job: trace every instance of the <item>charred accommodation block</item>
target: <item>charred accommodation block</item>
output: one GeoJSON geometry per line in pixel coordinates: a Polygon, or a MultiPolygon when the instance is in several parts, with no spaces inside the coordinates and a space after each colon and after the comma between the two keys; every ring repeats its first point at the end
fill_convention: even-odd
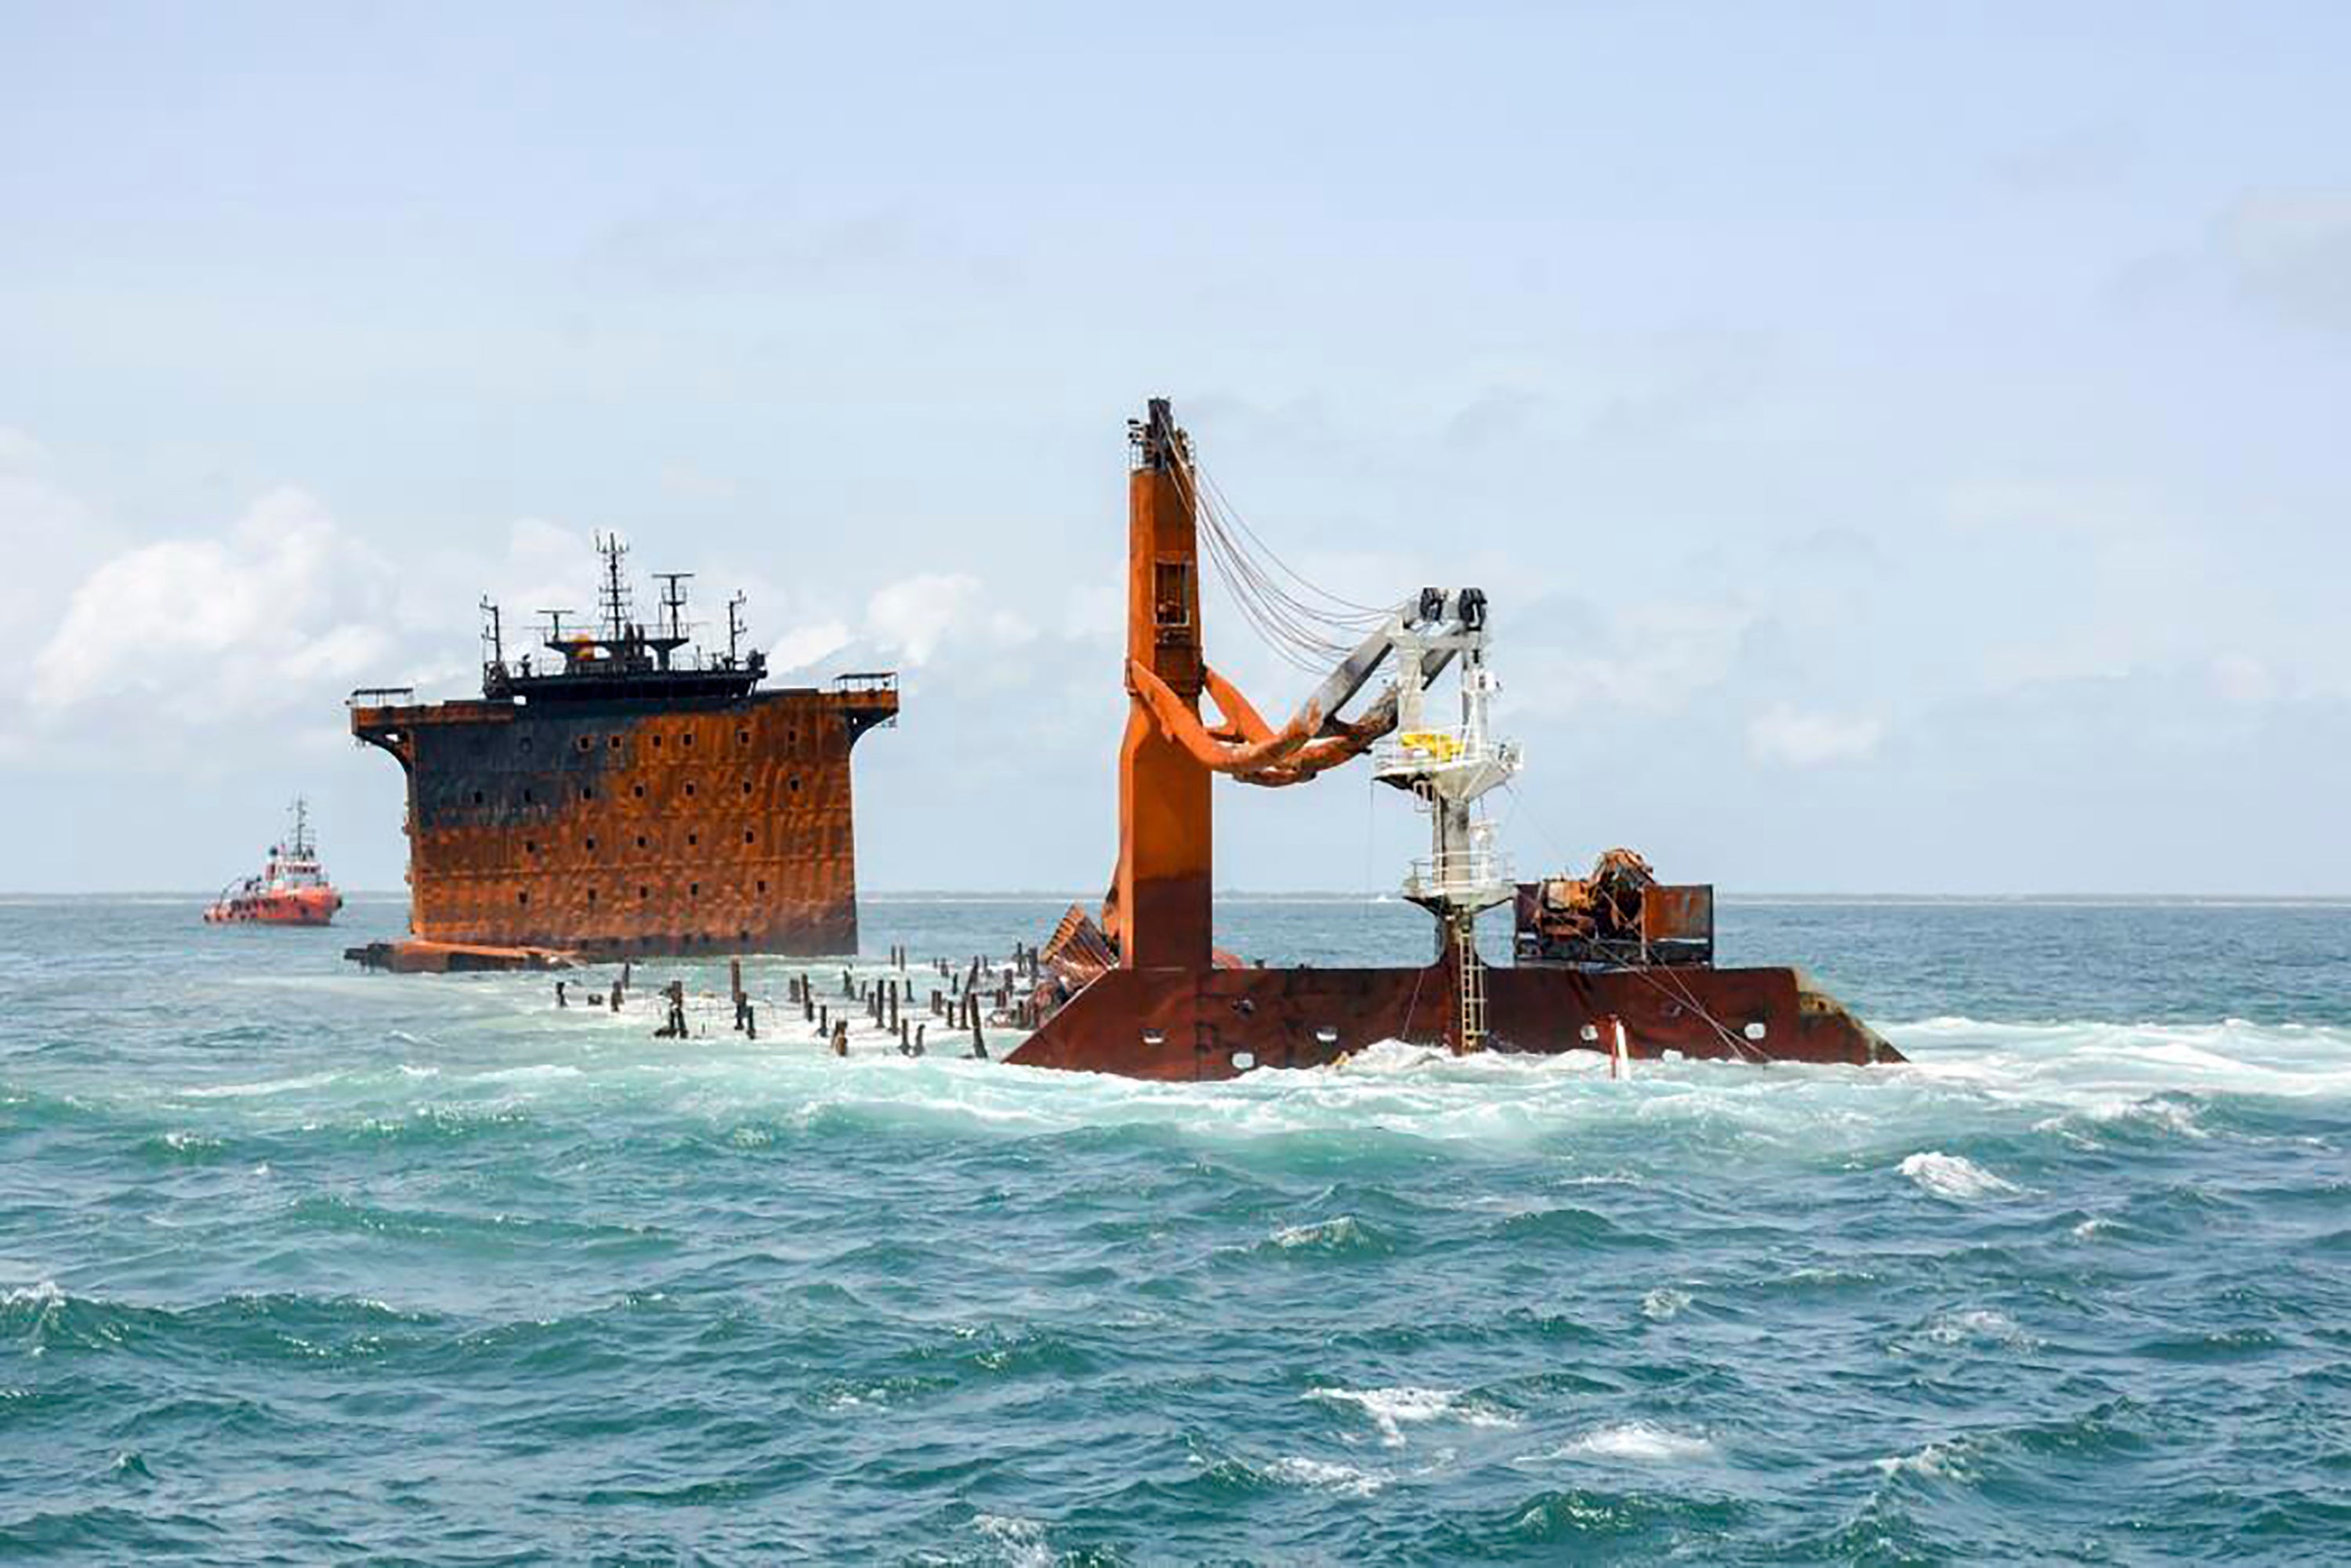
{"type": "Polygon", "coordinates": [[[633,618],[619,540],[602,539],[601,611],[593,632],[566,631],[566,612],[547,612],[546,664],[506,662],[498,608],[485,601],[483,697],[420,705],[408,689],[360,689],[350,699],[352,734],[398,758],[406,773],[412,934],[423,941],[503,947],[556,947],[592,956],[756,951],[799,955],[854,952],[858,942],[851,755],[866,730],[895,722],[896,678],[886,671],[841,675],[827,688],[763,689],[765,656],[741,651],[740,596],[729,604],[726,653],[694,650],[682,574],[669,574],[651,628],[633,618]]]}

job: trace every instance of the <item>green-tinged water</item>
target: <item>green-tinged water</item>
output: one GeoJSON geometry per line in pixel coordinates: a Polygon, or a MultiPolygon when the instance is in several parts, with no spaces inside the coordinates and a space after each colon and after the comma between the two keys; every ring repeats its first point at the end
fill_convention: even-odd
{"type": "MultiPolygon", "coordinates": [[[[2343,1561],[2351,1534],[2351,910],[2319,906],[1747,904],[1724,910],[1726,960],[1804,963],[1916,1060],[1876,1071],[1661,1063],[1612,1082],[1599,1059],[1452,1061],[1382,1047],[1344,1070],[1172,1087],[893,1052],[869,1033],[836,1061],[780,1005],[786,975],[841,967],[750,961],[765,1039],[726,1033],[723,966],[647,966],[626,1013],[553,1007],[552,977],[362,976],[339,952],[398,926],[398,904],[358,899],[332,932],[202,928],[190,901],[16,900],[0,907],[0,1551],[26,1560],[573,1562],[1527,1561],[2343,1561]],[[655,1041],[653,983],[685,976],[707,1037],[655,1041]]],[[[1219,910],[1227,945],[1279,960],[1407,959],[1425,951],[1425,917],[1401,905],[1234,900],[1219,910]]],[[[867,946],[962,956],[1044,935],[1052,902],[872,900],[867,946]]]]}

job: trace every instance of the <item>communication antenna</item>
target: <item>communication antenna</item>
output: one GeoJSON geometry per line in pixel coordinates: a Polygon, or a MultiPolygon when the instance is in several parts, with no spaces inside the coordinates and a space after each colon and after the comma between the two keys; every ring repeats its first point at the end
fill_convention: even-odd
{"type": "Polygon", "coordinates": [[[605,559],[605,580],[599,590],[600,606],[607,632],[607,642],[616,645],[626,641],[629,633],[630,591],[623,576],[623,562],[629,548],[617,533],[599,533],[594,536],[595,547],[605,559]]]}
{"type": "Polygon", "coordinates": [[[485,595],[479,604],[485,617],[485,622],[482,633],[486,656],[486,665],[503,665],[501,609],[495,601],[485,595]]]}
{"type": "Polygon", "coordinates": [[[563,618],[575,612],[568,609],[550,609],[543,608],[538,612],[548,618],[546,640],[549,646],[559,649],[562,645],[563,632],[563,618]]]}
{"type": "Polygon", "coordinates": [[[687,625],[683,616],[688,598],[682,584],[695,576],[690,572],[659,572],[652,575],[664,585],[659,605],[666,617],[665,635],[682,642],[687,637],[687,625]]]}
{"type": "Polygon", "coordinates": [[[738,590],[730,600],[727,606],[728,658],[730,665],[737,662],[738,643],[746,629],[739,612],[747,601],[747,596],[738,590]]]}

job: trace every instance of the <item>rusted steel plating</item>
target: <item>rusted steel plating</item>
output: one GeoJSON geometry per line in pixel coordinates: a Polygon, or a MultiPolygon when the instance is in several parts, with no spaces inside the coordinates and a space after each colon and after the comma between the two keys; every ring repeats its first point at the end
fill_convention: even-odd
{"type": "MultiPolygon", "coordinates": [[[[1379,1039],[1455,1044],[1460,976],[1451,953],[1422,969],[1250,969],[1219,962],[1212,939],[1210,781],[1217,773],[1274,786],[1295,782],[1362,750],[1396,723],[1394,704],[1383,701],[1352,724],[1332,716],[1359,690],[1391,644],[1358,647],[1278,732],[1206,662],[1199,613],[1197,495],[1189,444],[1162,399],[1129,428],[1135,456],[1129,486],[1128,720],[1120,748],[1119,865],[1100,930],[1073,909],[1044,949],[1039,1008],[1065,996],[1009,1061],[1163,1079],[1223,1079],[1259,1066],[1325,1066],[1379,1039]],[[1207,725],[1198,707],[1204,691],[1217,704],[1221,722],[1207,725]]],[[[1860,1021],[1789,969],[1558,968],[1495,969],[1480,991],[1483,1024],[1500,1049],[1552,1052],[1581,1048],[1639,1058],[1664,1055],[1862,1063],[1899,1058],[1860,1021]]],[[[976,1024],[976,999],[967,985],[964,1005],[976,1024]]],[[[1426,681],[1426,664],[1405,676],[1426,681]]]]}
{"type": "Polygon", "coordinates": [[[559,670],[506,662],[496,606],[486,605],[484,698],[423,705],[407,690],[366,689],[351,696],[352,734],[397,758],[407,775],[412,936],[477,955],[541,949],[591,956],[752,951],[805,954],[854,951],[857,942],[851,751],[867,730],[894,722],[900,698],[889,672],[841,675],[829,689],[757,690],[766,662],[741,650],[740,599],[730,604],[727,652],[690,657],[682,574],[670,573],[653,629],[632,619],[617,540],[603,542],[602,636],[564,632],[555,611],[544,646],[562,657],[559,670]]]}

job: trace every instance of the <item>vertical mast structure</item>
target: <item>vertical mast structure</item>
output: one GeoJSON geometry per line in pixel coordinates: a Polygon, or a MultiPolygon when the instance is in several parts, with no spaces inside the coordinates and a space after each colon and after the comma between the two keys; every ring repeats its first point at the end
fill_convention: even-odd
{"type": "Polygon", "coordinates": [[[1206,677],[1200,623],[1196,497],[1188,437],[1175,425],[1167,399],[1152,399],[1145,420],[1131,423],[1129,608],[1127,649],[1131,710],[1120,753],[1120,853],[1115,891],[1122,967],[1204,969],[1212,966],[1212,810],[1209,769],[1153,717],[1136,684],[1137,668],[1155,676],[1196,717],[1206,677]]]}

